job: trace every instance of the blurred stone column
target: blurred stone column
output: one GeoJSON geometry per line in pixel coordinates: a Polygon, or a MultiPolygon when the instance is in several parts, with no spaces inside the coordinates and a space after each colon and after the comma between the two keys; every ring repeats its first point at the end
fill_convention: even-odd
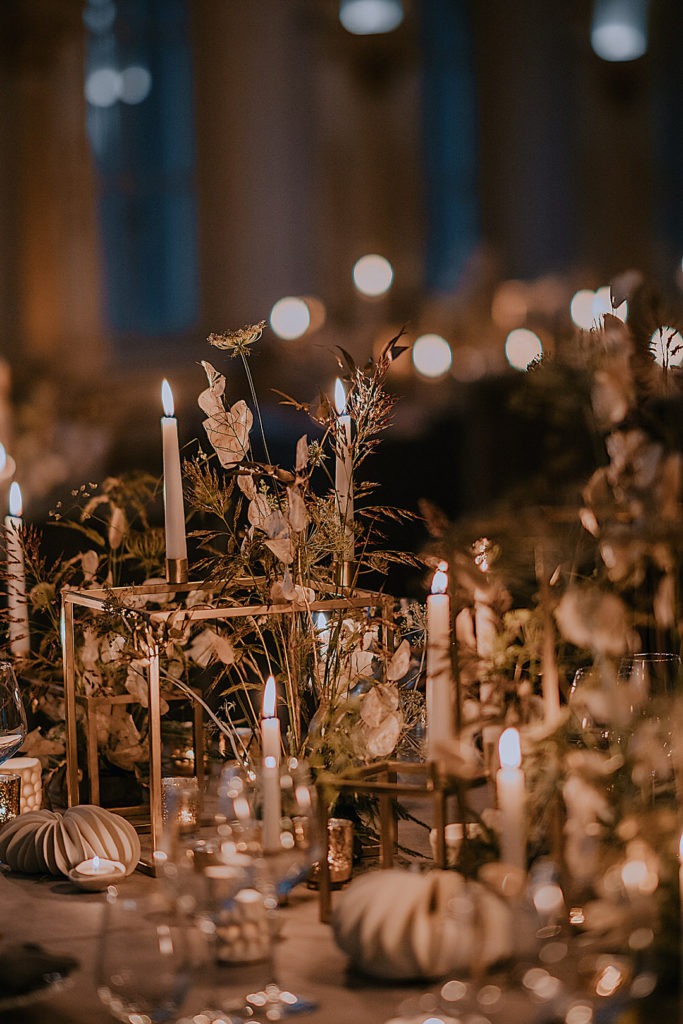
{"type": "Polygon", "coordinates": [[[83,66],[84,36],[80,0],[4,0],[0,15],[3,140],[0,146],[0,181],[4,198],[0,207],[0,266],[3,270],[0,317],[0,344],[15,368],[31,358],[54,367],[60,376],[84,379],[100,367],[103,353],[99,312],[99,288],[90,161],[84,122],[83,66]]]}

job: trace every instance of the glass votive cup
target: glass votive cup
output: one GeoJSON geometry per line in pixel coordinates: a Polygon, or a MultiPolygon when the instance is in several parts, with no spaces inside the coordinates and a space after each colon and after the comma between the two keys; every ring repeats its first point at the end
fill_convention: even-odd
{"type": "Polygon", "coordinates": [[[165,825],[173,824],[182,832],[194,831],[198,827],[200,811],[200,794],[198,780],[192,777],[171,776],[162,778],[162,819],[165,825]]]}
{"type": "MultiPolygon", "coordinates": [[[[328,822],[328,862],[331,885],[336,888],[343,886],[351,878],[353,862],[353,822],[347,819],[339,818],[330,818],[328,822]]],[[[311,888],[319,887],[320,866],[316,861],[310,874],[308,883],[311,888]]]]}
{"type": "Polygon", "coordinates": [[[0,824],[4,824],[12,820],[18,816],[20,812],[20,803],[21,779],[20,775],[12,773],[0,774],[0,824]]]}

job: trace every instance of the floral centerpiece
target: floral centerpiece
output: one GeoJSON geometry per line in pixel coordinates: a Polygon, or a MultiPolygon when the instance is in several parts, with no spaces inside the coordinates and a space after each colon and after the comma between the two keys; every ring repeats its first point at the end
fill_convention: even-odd
{"type": "Polygon", "coordinates": [[[389,423],[393,399],[383,386],[391,361],[403,351],[398,338],[389,343],[377,362],[361,370],[344,351],[338,361],[344,377],[345,410],[354,430],[340,429],[341,416],[322,392],[315,410],[283,396],[313,420],[316,437],[301,436],[293,451],[291,468],[276,467],[271,460],[247,357],[263,331],[264,323],[208,338],[211,346],[241,361],[252,402],[228,400],[227,377],[208,362],[202,363],[208,384],[198,397],[210,452],[199,443],[183,464],[184,488],[193,548],[192,585],[182,599],[182,616],[173,614],[179,595],[169,587],[146,597],[124,589],[145,582],[163,583],[164,531],[157,526],[159,482],[141,474],[85,485],[73,493],[73,508],[56,507],[52,521],[84,542],[82,551],[48,562],[39,532],[28,527],[22,537],[31,611],[31,649],[20,662],[40,728],[30,734],[26,748],[59,767],[63,753],[63,703],[61,695],[61,643],[58,598],[61,587],[107,590],[106,614],[77,623],[76,664],[78,691],[86,696],[130,695],[134,702],[96,709],[99,753],[106,762],[145,780],[146,736],[145,617],[135,614],[153,607],[171,611],[155,636],[162,652],[162,698],[180,694],[202,703],[223,748],[242,758],[258,748],[262,693],[266,677],[273,674],[279,685],[285,752],[335,767],[389,755],[408,734],[421,714],[420,698],[399,682],[410,678],[411,651],[397,624],[376,617],[385,605],[369,599],[365,608],[315,616],[309,607],[322,595],[356,592],[366,578],[376,587],[391,560],[421,564],[413,555],[383,547],[382,522],[409,514],[371,502],[373,485],[360,483],[358,472],[389,423]],[[215,600],[240,606],[290,606],[290,616],[249,616],[208,624],[191,612],[215,600]],[[342,500],[333,468],[345,462],[354,501],[342,500]],[[344,565],[350,590],[339,589],[344,565]]]}

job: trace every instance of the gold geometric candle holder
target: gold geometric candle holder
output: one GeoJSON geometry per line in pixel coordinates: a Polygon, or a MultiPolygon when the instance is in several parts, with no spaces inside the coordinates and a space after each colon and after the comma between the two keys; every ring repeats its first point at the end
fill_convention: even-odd
{"type": "MultiPolygon", "coordinates": [[[[92,716],[87,713],[99,701],[114,703],[134,703],[133,699],[126,697],[84,697],[76,692],[76,614],[81,610],[94,614],[110,613],[114,602],[120,602],[126,615],[137,621],[146,638],[146,680],[148,693],[149,805],[111,809],[132,821],[139,831],[151,831],[152,854],[160,849],[163,823],[162,806],[160,683],[159,649],[155,639],[155,628],[172,618],[175,627],[191,623],[277,616],[286,617],[299,614],[370,608],[379,611],[384,645],[390,649],[393,645],[393,598],[387,595],[355,590],[307,603],[305,608],[290,603],[271,605],[239,605],[222,600],[219,590],[201,582],[180,584],[164,582],[137,586],[81,591],[65,587],[62,592],[64,689],[66,729],[66,777],[68,806],[79,804],[79,768],[77,734],[77,702],[86,706],[86,737],[89,774],[91,779],[99,779],[96,733],[92,716]],[[170,594],[175,596],[173,607],[153,610],[137,607],[138,599],[170,594]],[[206,603],[187,608],[179,602],[189,594],[198,590],[208,597],[206,603]]],[[[195,719],[194,739],[196,772],[199,780],[203,764],[200,712],[195,719]]],[[[91,783],[91,803],[99,802],[97,783],[93,792],[91,783]]],[[[140,866],[153,871],[153,861],[140,866]]],[[[236,581],[248,586],[253,580],[236,581]]]]}

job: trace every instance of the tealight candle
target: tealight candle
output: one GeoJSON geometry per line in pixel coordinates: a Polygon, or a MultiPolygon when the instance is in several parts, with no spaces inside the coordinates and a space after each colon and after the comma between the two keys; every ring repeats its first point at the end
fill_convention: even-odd
{"type": "Polygon", "coordinates": [[[280,761],[280,750],[281,744],[280,723],[276,713],[276,702],[277,696],[275,679],[272,674],[267,679],[264,691],[261,725],[261,734],[262,756],[264,760],[268,757],[273,757],[277,765],[280,761]]]}
{"type": "Polygon", "coordinates": [[[174,415],[173,395],[168,380],[162,382],[162,400],[164,415],[161,420],[163,451],[163,476],[167,577],[172,582],[185,582],[187,578],[187,551],[181,470],[177,420],[174,415]]]}
{"type": "Polygon", "coordinates": [[[20,534],[23,527],[22,512],[22,496],[19,484],[15,481],[10,485],[9,500],[9,514],[5,519],[5,537],[7,556],[7,599],[9,615],[9,628],[10,650],[15,657],[22,657],[30,652],[29,623],[24,558],[20,534]]]}
{"type": "MultiPolygon", "coordinates": [[[[346,395],[341,380],[337,379],[335,383],[335,405],[337,413],[336,434],[336,443],[335,488],[341,524],[344,532],[343,557],[345,563],[353,563],[354,553],[354,532],[353,528],[354,510],[352,452],[351,418],[346,412],[346,395]]],[[[351,580],[345,577],[344,584],[349,585],[351,580]]]]}
{"type": "Polygon", "coordinates": [[[126,874],[126,869],[123,863],[96,856],[80,863],[69,872],[69,877],[77,886],[87,891],[103,891],[107,886],[122,880],[126,874]]]}
{"type": "Polygon", "coordinates": [[[439,745],[453,739],[453,685],[450,652],[450,602],[447,590],[448,586],[447,563],[441,561],[432,581],[431,593],[427,600],[427,650],[426,657],[427,751],[429,759],[436,759],[439,745]]]}
{"type": "Polygon", "coordinates": [[[500,817],[500,839],[501,861],[526,871],[525,798],[525,777],[521,767],[521,750],[519,732],[513,728],[507,728],[502,734],[499,741],[499,757],[501,766],[496,775],[497,798],[500,817]]]}

